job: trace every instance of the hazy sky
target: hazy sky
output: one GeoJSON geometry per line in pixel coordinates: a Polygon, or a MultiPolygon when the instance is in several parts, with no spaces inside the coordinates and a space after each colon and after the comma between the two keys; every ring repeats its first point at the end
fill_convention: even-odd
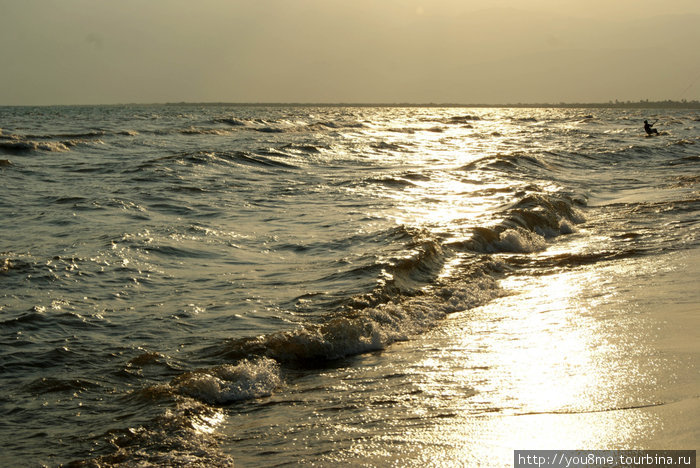
{"type": "Polygon", "coordinates": [[[606,102],[612,100],[700,99],[700,0],[304,0],[0,0],[0,105],[129,103],[136,102],[404,102],[429,103],[606,102]]]}

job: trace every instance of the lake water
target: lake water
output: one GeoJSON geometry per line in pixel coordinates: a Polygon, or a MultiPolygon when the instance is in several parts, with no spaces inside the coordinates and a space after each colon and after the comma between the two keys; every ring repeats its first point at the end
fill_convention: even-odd
{"type": "Polygon", "coordinates": [[[291,466],[303,464],[322,466],[511,466],[514,449],[610,448],[697,448],[698,425],[678,422],[698,413],[699,361],[700,112],[692,110],[560,109],[483,109],[415,107],[254,107],[215,105],[83,106],[79,107],[0,107],[0,285],[0,415],[0,466],[291,466]],[[659,137],[647,138],[642,131],[643,119],[658,120],[659,137]]]}

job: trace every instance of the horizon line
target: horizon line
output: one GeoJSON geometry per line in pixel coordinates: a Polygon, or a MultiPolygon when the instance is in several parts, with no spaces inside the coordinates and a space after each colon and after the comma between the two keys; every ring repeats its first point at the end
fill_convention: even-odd
{"type": "Polygon", "coordinates": [[[449,107],[456,108],[460,107],[471,108],[584,108],[588,107],[607,108],[617,108],[622,107],[643,108],[647,107],[658,108],[668,107],[693,109],[700,108],[700,100],[696,99],[670,100],[656,101],[647,100],[631,101],[585,102],[563,102],[555,103],[547,102],[492,103],[422,102],[341,102],[303,102],[297,101],[281,102],[263,101],[259,102],[251,101],[236,101],[232,102],[220,101],[178,101],[156,102],[133,102],[86,104],[0,104],[0,107],[88,107],[111,106],[152,106],[163,105],[167,106],[184,105],[196,105],[250,107],[386,107],[449,107]]]}

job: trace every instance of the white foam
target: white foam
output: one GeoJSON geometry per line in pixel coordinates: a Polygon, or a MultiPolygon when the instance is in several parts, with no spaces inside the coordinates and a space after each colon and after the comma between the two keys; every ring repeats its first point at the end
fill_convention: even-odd
{"type": "Polygon", "coordinates": [[[530,253],[542,250],[546,247],[546,239],[541,235],[533,232],[520,229],[508,229],[500,233],[496,246],[498,250],[503,252],[526,253],[530,253]]]}
{"type": "MultiPolygon", "coordinates": [[[[502,294],[497,282],[491,275],[480,273],[475,275],[467,275],[463,278],[455,278],[421,294],[396,302],[390,302],[373,307],[344,313],[320,325],[309,325],[290,331],[259,337],[243,344],[235,351],[245,353],[249,350],[262,350],[268,356],[281,361],[295,361],[303,363],[315,360],[331,360],[384,348],[396,341],[402,341],[431,328],[449,313],[465,310],[481,305],[502,294]]],[[[214,392],[220,391],[215,387],[214,392]]]]}
{"type": "Polygon", "coordinates": [[[67,145],[63,143],[59,142],[28,142],[33,148],[31,149],[36,149],[44,151],[55,152],[65,152],[70,151],[67,145]]]}
{"type": "Polygon", "coordinates": [[[559,230],[561,234],[571,234],[575,232],[576,232],[576,230],[572,223],[567,220],[562,220],[560,223],[559,230]]]}
{"type": "Polygon", "coordinates": [[[276,361],[266,358],[260,358],[253,361],[244,360],[236,365],[224,365],[214,368],[187,373],[179,377],[171,384],[178,392],[209,404],[225,404],[237,401],[270,395],[275,389],[281,385],[279,366],[276,361]]]}
{"type": "Polygon", "coordinates": [[[21,141],[12,141],[0,144],[0,146],[13,151],[34,151],[38,150],[52,152],[66,152],[70,151],[69,147],[60,142],[40,142],[25,140],[21,141]]]}

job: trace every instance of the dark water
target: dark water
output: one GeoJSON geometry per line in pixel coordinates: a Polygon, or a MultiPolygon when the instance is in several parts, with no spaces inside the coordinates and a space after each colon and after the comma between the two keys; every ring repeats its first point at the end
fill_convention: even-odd
{"type": "MultiPolygon", "coordinates": [[[[536,411],[522,400],[501,398],[486,372],[508,358],[471,349],[468,365],[449,354],[451,339],[440,334],[454,328],[473,345],[478,334],[498,336],[503,319],[478,314],[495,299],[527,316],[533,306],[506,300],[518,291],[534,300],[559,277],[580,275],[566,284],[588,284],[569,301],[579,319],[601,304],[613,304],[612,293],[641,285],[643,269],[672,270],[699,246],[700,114],[694,111],[623,110],[247,107],[176,105],[140,106],[0,108],[0,220],[1,428],[0,464],[18,466],[74,464],[78,466],[269,466],[304,463],[385,465],[394,460],[417,465],[441,443],[410,446],[391,436],[420,428],[424,435],[457,415],[536,411]],[[416,362],[430,354],[445,381],[429,382],[416,362]],[[660,137],[645,138],[641,121],[659,119],[660,137]]],[[[549,410],[568,411],[589,399],[573,395],[565,401],[548,400],[549,410]]],[[[634,390],[615,404],[643,405],[649,393],[634,390]]],[[[580,327],[597,331],[598,318],[580,327]]],[[[541,361],[555,360],[556,348],[541,361]]],[[[615,319],[625,324],[632,311],[615,319]]],[[[604,358],[619,363],[617,354],[604,358]]]]}

